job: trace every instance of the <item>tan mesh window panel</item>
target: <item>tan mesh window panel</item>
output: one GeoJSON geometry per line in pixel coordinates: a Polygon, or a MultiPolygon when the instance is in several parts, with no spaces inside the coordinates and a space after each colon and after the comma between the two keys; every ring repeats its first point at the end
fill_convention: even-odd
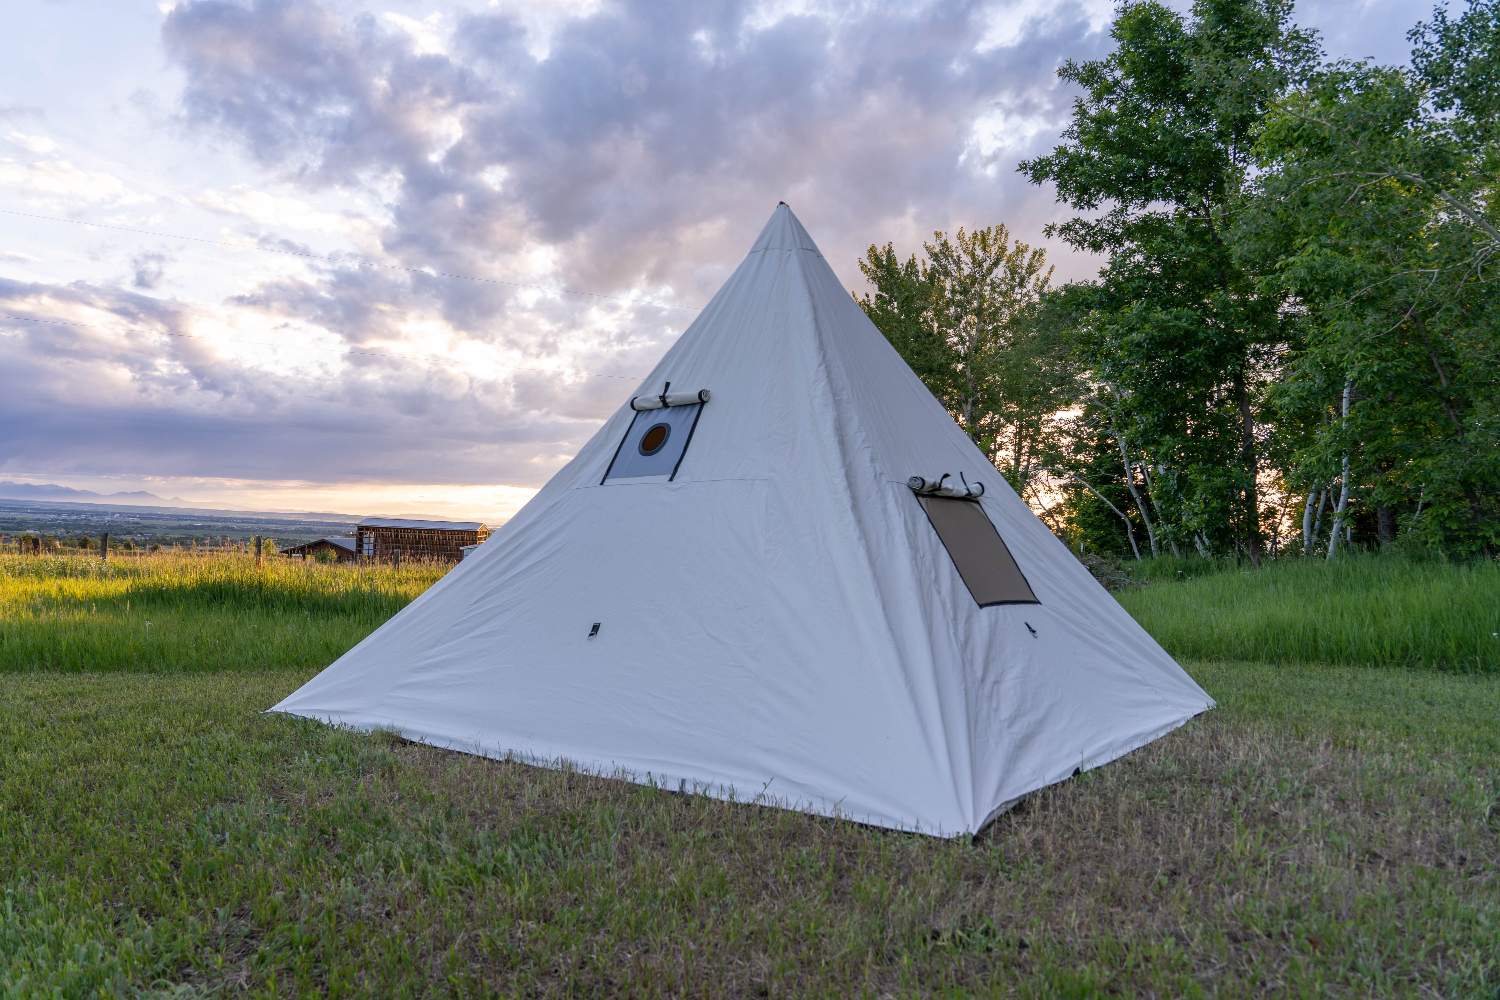
{"type": "Polygon", "coordinates": [[[979,606],[1039,602],[996,529],[977,501],[920,495],[919,500],[964,582],[979,606]]]}

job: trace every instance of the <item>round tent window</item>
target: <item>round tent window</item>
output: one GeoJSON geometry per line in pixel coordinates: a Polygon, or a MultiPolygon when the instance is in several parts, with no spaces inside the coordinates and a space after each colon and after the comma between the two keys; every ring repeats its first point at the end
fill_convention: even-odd
{"type": "Polygon", "coordinates": [[[646,456],[654,455],[664,447],[670,435],[671,426],[664,422],[655,424],[645,431],[640,441],[638,449],[641,455],[646,456]]]}

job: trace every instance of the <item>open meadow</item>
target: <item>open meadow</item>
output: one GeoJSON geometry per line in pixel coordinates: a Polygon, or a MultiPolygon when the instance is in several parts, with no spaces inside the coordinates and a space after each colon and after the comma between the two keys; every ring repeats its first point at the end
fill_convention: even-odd
{"type": "Polygon", "coordinates": [[[1127,758],[1032,796],[974,842],[950,842],[482,759],[262,713],[438,578],[441,568],[328,566],[234,556],[161,555],[119,559],[0,557],[0,996],[553,994],[830,995],[978,992],[1042,996],[1247,994],[1496,996],[1500,976],[1500,569],[1368,557],[1160,580],[1118,596],[1218,700],[1219,708],[1127,758]]]}

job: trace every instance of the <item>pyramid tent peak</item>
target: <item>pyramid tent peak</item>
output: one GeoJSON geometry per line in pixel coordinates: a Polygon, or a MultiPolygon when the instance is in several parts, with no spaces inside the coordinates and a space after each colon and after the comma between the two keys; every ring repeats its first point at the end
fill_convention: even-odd
{"type": "Polygon", "coordinates": [[[751,249],[751,253],[768,250],[797,250],[808,251],[821,256],[816,244],[786,202],[778,203],[751,249]]]}

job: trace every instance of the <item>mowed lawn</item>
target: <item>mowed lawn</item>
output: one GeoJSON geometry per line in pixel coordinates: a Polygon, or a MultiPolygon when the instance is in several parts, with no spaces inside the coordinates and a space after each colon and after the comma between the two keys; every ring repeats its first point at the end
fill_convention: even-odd
{"type": "MultiPolygon", "coordinates": [[[[1495,996],[1500,987],[1500,669],[1481,643],[1474,663],[1439,652],[1382,665],[1193,659],[1185,664],[1221,707],[1128,758],[1033,796],[974,843],[943,841],[485,760],[261,713],[433,579],[436,571],[171,563],[162,558],[103,568],[87,561],[0,561],[0,996],[555,994],[857,995],[862,994],[1279,994],[1495,996]]],[[[1129,591],[1124,600],[1148,622],[1175,599],[1207,629],[1268,595],[1215,605],[1222,575],[1129,591]]],[[[1461,583],[1449,628],[1489,628],[1494,576],[1461,583]]],[[[1466,637],[1446,636],[1435,649],[1468,649],[1466,637]]],[[[1320,589],[1354,586],[1329,575],[1320,589]]]]}

